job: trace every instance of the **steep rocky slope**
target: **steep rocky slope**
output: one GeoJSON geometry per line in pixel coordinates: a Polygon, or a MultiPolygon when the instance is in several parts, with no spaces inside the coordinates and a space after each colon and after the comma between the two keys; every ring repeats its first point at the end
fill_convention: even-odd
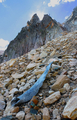
{"type": "Polygon", "coordinates": [[[70,15],[64,24],[64,26],[68,31],[72,31],[77,30],[77,5],[73,10],[72,14],[70,15]]]}
{"type": "Polygon", "coordinates": [[[45,15],[44,16],[42,20],[43,21],[40,21],[37,15],[38,14],[34,14],[31,20],[27,22],[27,26],[22,28],[22,29],[18,35],[17,35],[15,39],[11,41],[8,47],[4,53],[3,57],[3,61],[6,61],[12,59],[10,58],[15,58],[24,54],[28,52],[34,48],[37,48],[43,45],[48,41],[52,40],[54,38],[58,37],[62,33],[64,29],[60,26],[59,25],[59,24],[48,15],[47,14],[45,15]]]}
{"type": "Polygon", "coordinates": [[[2,50],[0,50],[0,55],[3,55],[4,51],[2,50]]]}
{"type": "Polygon", "coordinates": [[[0,116],[1,120],[8,120],[6,119],[13,120],[59,120],[68,118],[72,120],[73,120],[77,119],[77,31],[75,31],[64,35],[52,40],[53,41],[48,41],[45,45],[37,49],[34,49],[20,57],[13,59],[10,60],[1,64],[0,65],[0,116]],[[45,70],[47,65],[53,61],[54,61],[48,74],[43,84],[43,85],[36,96],[30,101],[19,106],[12,107],[11,104],[11,100],[12,100],[14,96],[18,96],[26,91],[34,85],[37,80],[42,74],[45,70]]]}
{"type": "Polygon", "coordinates": [[[2,57],[2,56],[4,52],[3,50],[0,50],[0,63],[1,63],[3,58],[2,57]]]}

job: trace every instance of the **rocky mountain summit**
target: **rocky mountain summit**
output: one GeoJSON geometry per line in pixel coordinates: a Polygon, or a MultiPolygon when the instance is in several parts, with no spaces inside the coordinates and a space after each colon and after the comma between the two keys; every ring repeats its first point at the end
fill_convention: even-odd
{"type": "Polygon", "coordinates": [[[4,53],[2,58],[0,58],[0,63],[6,61],[10,60],[10,59],[18,57],[28,52],[33,49],[35,49],[41,46],[46,44],[47,41],[51,41],[53,39],[63,35],[66,31],[67,33],[71,31],[77,30],[77,7],[75,7],[72,13],[68,18],[64,24],[62,25],[55,20],[51,18],[48,14],[44,15],[43,19],[40,22],[39,16],[38,18],[37,14],[34,14],[30,21],[27,22],[27,26],[23,27],[20,32],[15,38],[15,39],[11,41],[4,53]]]}
{"type": "Polygon", "coordinates": [[[54,38],[58,37],[62,33],[64,29],[54,20],[48,15],[49,14],[44,15],[43,19],[40,21],[37,15],[38,14],[34,14],[31,20],[27,22],[27,26],[22,28],[22,30],[18,34],[14,40],[12,40],[8,46],[8,47],[4,53],[3,57],[3,61],[6,61],[12,59],[10,58],[15,58],[20,56],[28,52],[33,49],[35,49],[43,45],[48,41],[50,41],[54,38]]]}
{"type": "Polygon", "coordinates": [[[64,26],[68,31],[72,31],[77,30],[77,5],[73,10],[72,14],[70,15],[64,24],[64,26]]]}
{"type": "MultiPolygon", "coordinates": [[[[69,120],[69,119],[73,120],[77,119],[77,31],[75,31],[67,34],[54,39],[51,41],[46,41],[48,42],[44,45],[36,49],[34,49],[27,53],[19,57],[0,64],[0,120],[69,120]],[[39,79],[46,69],[46,67],[52,62],[53,60],[53,62],[43,84],[37,94],[32,99],[25,103],[16,106],[12,106],[11,103],[14,97],[17,97],[21,95],[32,87],[39,79]]],[[[36,87],[34,91],[35,92],[36,91],[36,87]]],[[[32,18],[32,20],[30,22],[34,20],[32,18]]],[[[38,21],[39,23],[39,18],[38,21]]]]}

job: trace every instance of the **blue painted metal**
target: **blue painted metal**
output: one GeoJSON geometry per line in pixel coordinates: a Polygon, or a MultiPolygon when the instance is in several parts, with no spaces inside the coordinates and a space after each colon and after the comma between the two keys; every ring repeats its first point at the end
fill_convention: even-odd
{"type": "Polygon", "coordinates": [[[14,106],[20,105],[22,103],[27,102],[32,99],[32,97],[36,95],[38,92],[41,86],[42,86],[47,74],[48,74],[49,68],[50,70],[51,64],[54,62],[51,62],[46,68],[45,72],[44,72],[34,85],[28,90],[18,97],[14,97],[11,102],[11,105],[14,106]]]}

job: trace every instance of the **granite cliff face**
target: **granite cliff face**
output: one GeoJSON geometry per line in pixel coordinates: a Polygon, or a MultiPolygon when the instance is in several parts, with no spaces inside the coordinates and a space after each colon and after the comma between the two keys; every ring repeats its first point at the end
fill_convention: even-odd
{"type": "Polygon", "coordinates": [[[37,15],[38,14],[34,14],[31,20],[27,22],[27,26],[22,28],[22,30],[18,34],[14,40],[12,40],[8,46],[8,47],[4,53],[3,57],[3,61],[6,61],[12,59],[10,58],[15,58],[20,56],[28,52],[33,49],[35,49],[43,45],[48,41],[50,41],[54,38],[58,37],[63,31],[62,27],[54,20],[48,15],[47,14],[45,15],[44,16],[42,20],[40,21],[37,15]]]}
{"type": "Polygon", "coordinates": [[[68,31],[72,31],[77,30],[77,5],[73,10],[72,14],[70,15],[64,24],[64,26],[68,31]]]}

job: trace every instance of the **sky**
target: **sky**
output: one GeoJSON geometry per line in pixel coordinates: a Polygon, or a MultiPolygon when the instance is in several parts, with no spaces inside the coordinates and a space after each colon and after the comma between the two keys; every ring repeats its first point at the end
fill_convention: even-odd
{"type": "Polygon", "coordinates": [[[22,27],[25,27],[27,25],[27,21],[30,21],[31,18],[36,12],[41,21],[45,13],[49,15],[58,22],[63,23],[68,17],[69,16],[70,16],[73,10],[77,5],[77,0],[0,0],[0,50],[5,50],[10,42],[11,41],[15,38],[20,31],[21,31],[22,27]]]}

